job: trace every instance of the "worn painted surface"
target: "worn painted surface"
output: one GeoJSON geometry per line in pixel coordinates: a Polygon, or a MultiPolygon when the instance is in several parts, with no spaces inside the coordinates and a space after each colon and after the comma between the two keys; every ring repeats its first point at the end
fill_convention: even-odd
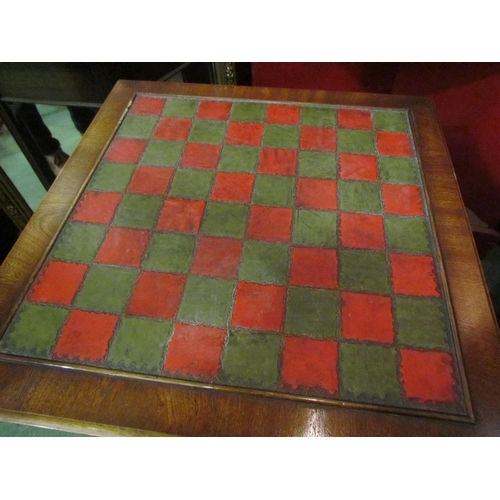
{"type": "Polygon", "coordinates": [[[0,343],[0,352],[212,384],[254,389],[326,400],[382,405],[456,415],[467,415],[460,359],[457,353],[436,244],[407,113],[403,110],[358,109],[329,106],[167,96],[138,95],[132,105],[0,343]]]}

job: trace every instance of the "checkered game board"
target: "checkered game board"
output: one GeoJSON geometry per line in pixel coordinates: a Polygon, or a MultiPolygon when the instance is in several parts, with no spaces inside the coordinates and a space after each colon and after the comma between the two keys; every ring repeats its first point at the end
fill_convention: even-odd
{"type": "Polygon", "coordinates": [[[256,390],[267,396],[357,405],[443,416],[466,416],[466,387],[421,171],[406,110],[179,96],[139,94],[135,97],[110,144],[73,209],[0,342],[0,353],[150,375],[241,391],[256,390]]]}

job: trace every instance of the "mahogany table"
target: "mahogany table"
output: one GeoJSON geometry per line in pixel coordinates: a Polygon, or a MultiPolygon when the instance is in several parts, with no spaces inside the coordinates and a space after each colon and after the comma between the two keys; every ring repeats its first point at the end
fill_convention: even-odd
{"type": "Polygon", "coordinates": [[[497,327],[448,152],[431,101],[421,98],[384,95],[168,83],[119,81],[63,171],[50,190],[0,269],[0,419],[101,435],[254,436],[492,436],[500,434],[500,345],[497,327]]]}

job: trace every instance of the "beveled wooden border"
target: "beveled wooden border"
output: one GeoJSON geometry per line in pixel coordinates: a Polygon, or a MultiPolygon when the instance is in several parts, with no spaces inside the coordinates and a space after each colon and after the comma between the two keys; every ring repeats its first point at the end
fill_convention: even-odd
{"type": "Polygon", "coordinates": [[[498,435],[500,431],[500,342],[496,324],[452,167],[432,102],[424,98],[320,91],[122,81],[117,84],[62,173],[53,186],[0,270],[0,325],[8,322],[14,306],[24,293],[53,238],[69,211],[73,202],[112,136],[116,126],[134,93],[166,93],[183,95],[321,103],[348,106],[404,108],[410,111],[415,142],[420,158],[446,275],[472,401],[477,421],[475,425],[408,416],[402,417],[386,413],[321,406],[317,404],[272,399],[246,394],[210,390],[145,380],[124,378],[75,370],[65,370],[63,378],[60,368],[22,363],[13,359],[0,361],[0,411],[19,412],[20,417],[29,414],[43,415],[48,419],[66,419],[167,434],[192,435],[498,435]]]}

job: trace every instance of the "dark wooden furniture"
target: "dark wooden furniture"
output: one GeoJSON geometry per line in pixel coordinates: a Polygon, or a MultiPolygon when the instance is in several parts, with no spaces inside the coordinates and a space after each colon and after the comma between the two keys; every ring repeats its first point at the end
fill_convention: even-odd
{"type": "Polygon", "coordinates": [[[171,384],[164,380],[136,375],[123,375],[98,369],[70,369],[2,355],[0,359],[0,417],[10,421],[39,424],[98,434],[148,434],[213,436],[500,436],[500,339],[472,237],[447,151],[432,103],[427,99],[382,95],[181,84],[121,81],[116,85],[64,170],[50,190],[0,270],[0,324],[7,323],[85,182],[110,140],[123,113],[135,92],[143,92],[301,102],[313,102],[343,105],[405,108],[409,110],[417,148],[421,160],[453,307],[476,423],[463,423],[370,411],[328,407],[317,404],[268,398],[256,395],[171,384]]]}
{"type": "Polygon", "coordinates": [[[165,81],[180,72],[184,80],[194,83],[234,83],[234,74],[231,82],[228,74],[233,67],[233,63],[189,63],[175,62],[141,63],[38,63],[22,62],[24,63],[0,63],[0,98],[5,101],[16,102],[30,102],[42,104],[51,104],[100,107],[118,79],[165,81]]]}
{"type": "Polygon", "coordinates": [[[2,235],[0,242],[0,263],[3,261],[14,244],[20,233],[24,228],[28,222],[33,212],[0,165],[0,224],[2,235]]]}

